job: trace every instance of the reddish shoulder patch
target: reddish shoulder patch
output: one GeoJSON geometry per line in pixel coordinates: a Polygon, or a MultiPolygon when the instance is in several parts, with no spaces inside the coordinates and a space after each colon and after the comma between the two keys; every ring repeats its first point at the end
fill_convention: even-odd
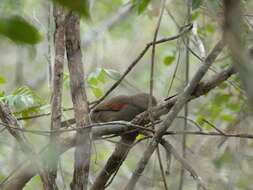
{"type": "Polygon", "coordinates": [[[109,107],[113,110],[116,111],[118,111],[122,109],[127,106],[127,103],[112,103],[112,105],[111,103],[109,107]]]}

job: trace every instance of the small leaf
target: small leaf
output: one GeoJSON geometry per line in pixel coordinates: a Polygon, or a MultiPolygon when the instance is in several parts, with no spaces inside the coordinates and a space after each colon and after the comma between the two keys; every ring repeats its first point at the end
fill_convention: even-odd
{"type": "Polygon", "coordinates": [[[89,0],[72,0],[74,1],[70,0],[52,0],[67,8],[71,10],[76,12],[82,16],[87,17],[85,18],[90,18],[89,7],[89,0]]]}
{"type": "Polygon", "coordinates": [[[5,77],[1,76],[0,77],[0,84],[5,84],[6,82],[6,81],[5,77]]]}
{"type": "Polygon", "coordinates": [[[68,73],[64,73],[63,80],[64,87],[69,88],[70,84],[70,78],[68,73]]]}
{"type": "Polygon", "coordinates": [[[98,98],[102,96],[103,94],[102,90],[99,88],[92,86],[91,87],[92,91],[96,98],[97,97],[98,98]]]}
{"type": "Polygon", "coordinates": [[[166,66],[168,66],[172,64],[175,59],[175,56],[173,55],[168,55],[170,56],[166,56],[164,59],[164,61],[163,61],[166,66]]]}
{"type": "Polygon", "coordinates": [[[109,77],[114,80],[119,80],[121,77],[121,75],[118,71],[110,69],[104,69],[104,70],[109,77]]]}
{"type": "Polygon", "coordinates": [[[191,20],[194,21],[198,18],[199,14],[199,12],[198,11],[194,11],[191,15],[191,20]]]}
{"type": "Polygon", "coordinates": [[[234,112],[239,112],[241,109],[241,104],[237,102],[236,103],[232,103],[227,105],[229,107],[227,108],[234,112]]]}
{"type": "Polygon", "coordinates": [[[107,73],[106,74],[105,69],[102,68],[101,67],[100,72],[98,76],[98,80],[103,83],[107,82],[106,81],[106,77],[107,73]]]}
{"type": "Polygon", "coordinates": [[[219,168],[222,166],[224,166],[224,164],[232,163],[233,161],[234,155],[229,151],[227,150],[220,156],[221,157],[215,160],[214,161],[215,166],[219,168]]]}
{"type": "Polygon", "coordinates": [[[227,94],[217,94],[214,98],[214,103],[219,105],[224,104],[226,104],[229,100],[231,96],[227,94]]]}
{"type": "Polygon", "coordinates": [[[214,121],[215,119],[219,118],[220,114],[223,110],[223,108],[219,105],[221,104],[214,103],[216,104],[211,104],[209,108],[210,110],[209,118],[214,121]]]}
{"type": "Polygon", "coordinates": [[[89,74],[88,78],[88,82],[89,84],[94,86],[95,84],[95,86],[98,85],[99,82],[105,83],[106,81],[106,73],[104,69],[102,68],[95,68],[97,69],[93,72],[89,74]]]}
{"type": "Polygon", "coordinates": [[[145,11],[149,4],[151,0],[139,0],[137,4],[138,14],[140,14],[145,11]]]}
{"type": "Polygon", "coordinates": [[[136,140],[140,140],[144,138],[145,136],[142,134],[138,134],[136,138],[136,140]]]}
{"type": "Polygon", "coordinates": [[[94,86],[98,85],[98,83],[97,79],[93,76],[89,77],[88,78],[88,82],[90,85],[94,85],[94,86]]]}
{"type": "Polygon", "coordinates": [[[0,100],[2,100],[4,98],[5,94],[5,92],[4,91],[0,91],[0,100]]]}
{"type": "Polygon", "coordinates": [[[11,95],[5,96],[4,98],[10,107],[11,107],[16,110],[14,111],[21,113],[22,115],[22,112],[28,112],[30,108],[34,113],[34,109],[40,110],[39,109],[39,107],[44,104],[45,104],[45,101],[33,91],[29,88],[25,86],[22,87],[20,87],[14,90],[11,95]]]}
{"type": "Polygon", "coordinates": [[[222,116],[221,114],[221,119],[226,122],[232,122],[234,119],[235,118],[231,115],[227,114],[223,114],[222,116]]]}
{"type": "Polygon", "coordinates": [[[2,35],[8,38],[14,42],[18,44],[28,44],[32,45],[38,43],[41,39],[42,38],[40,34],[36,28],[21,17],[15,16],[8,18],[0,18],[0,35],[2,35]]]}
{"type": "Polygon", "coordinates": [[[206,31],[210,33],[214,33],[215,31],[215,27],[213,25],[209,24],[207,24],[205,28],[206,31]]]}
{"type": "Polygon", "coordinates": [[[192,0],[192,9],[194,10],[198,8],[199,8],[202,3],[202,0],[192,0]]]}
{"type": "Polygon", "coordinates": [[[202,115],[198,115],[196,119],[196,121],[199,125],[203,125],[205,122],[204,121],[205,117],[202,115]]]}

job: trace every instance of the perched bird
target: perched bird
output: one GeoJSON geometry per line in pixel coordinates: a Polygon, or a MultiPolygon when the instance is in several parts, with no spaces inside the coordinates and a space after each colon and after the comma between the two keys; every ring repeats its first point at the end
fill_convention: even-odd
{"type": "MultiPolygon", "coordinates": [[[[96,106],[92,111],[91,114],[91,119],[93,123],[105,122],[116,121],[130,121],[135,118],[135,116],[147,110],[148,109],[149,101],[149,94],[145,93],[141,93],[137,94],[128,96],[126,95],[122,95],[116,96],[104,101],[96,106]]],[[[61,125],[62,127],[66,127],[71,125],[75,123],[75,119],[68,119],[70,120],[63,121],[61,125]]],[[[153,96],[152,99],[152,104],[153,106],[157,104],[156,100],[153,96]]]]}
{"type": "MultiPolygon", "coordinates": [[[[106,122],[123,120],[124,121],[130,121],[135,118],[135,116],[147,110],[148,109],[149,101],[149,94],[145,93],[138,93],[140,94],[130,95],[132,96],[122,95],[116,96],[101,103],[92,111],[91,116],[91,120],[96,123],[97,122],[106,122]]],[[[156,105],[156,100],[153,96],[152,99],[152,106],[156,105]]]]}
{"type": "MultiPolygon", "coordinates": [[[[91,113],[91,117],[92,121],[96,123],[101,122],[119,121],[117,120],[125,121],[130,121],[136,117],[139,114],[147,110],[149,105],[149,101],[150,97],[149,94],[143,93],[138,94],[129,96],[123,95],[117,96],[107,100],[99,104],[95,108],[91,113]]],[[[134,142],[139,131],[134,131],[129,133],[121,135],[121,140],[117,144],[112,154],[108,160],[104,167],[99,173],[95,180],[93,186],[92,184],[91,190],[102,190],[106,189],[107,185],[106,184],[111,177],[113,179],[116,175],[121,164],[126,158],[127,154],[129,151],[131,146],[134,142]]],[[[156,101],[154,97],[152,97],[152,104],[156,106],[156,101]]]]}

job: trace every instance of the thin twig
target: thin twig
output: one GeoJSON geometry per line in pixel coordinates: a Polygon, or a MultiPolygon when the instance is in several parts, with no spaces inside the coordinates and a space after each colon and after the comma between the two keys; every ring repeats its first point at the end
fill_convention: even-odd
{"type": "Polygon", "coordinates": [[[136,65],[141,59],[152,45],[153,43],[158,44],[159,44],[170,41],[180,38],[183,35],[191,30],[192,26],[193,25],[187,25],[182,32],[181,31],[178,35],[172,36],[174,37],[163,38],[155,42],[151,42],[146,45],[146,46],[139,55],[130,65],[123,74],[118,81],[115,82],[99,100],[95,101],[93,106],[90,108],[93,108],[101,102],[117,87],[127,75],[136,65]]]}
{"type": "Polygon", "coordinates": [[[189,171],[192,176],[203,189],[206,190],[208,189],[204,183],[202,179],[197,173],[192,166],[188,163],[186,159],[180,156],[180,155],[174,147],[167,141],[163,139],[162,139],[160,143],[162,144],[166,151],[171,152],[175,158],[177,160],[182,164],[183,168],[189,171]]]}
{"type": "MultiPolygon", "coordinates": [[[[186,48],[185,49],[185,86],[187,86],[189,82],[190,56],[189,51],[187,47],[189,46],[190,42],[190,38],[189,36],[185,36],[186,40],[184,38],[182,39],[184,43],[186,48]]],[[[191,0],[187,0],[187,9],[186,22],[189,23],[191,22],[191,14],[192,2],[191,0]]],[[[182,139],[182,154],[183,158],[186,158],[186,147],[187,135],[185,134],[183,134],[182,139]]],[[[183,130],[186,131],[187,129],[187,123],[188,123],[186,118],[188,117],[188,103],[187,101],[184,107],[184,118],[185,116],[183,130]]],[[[179,188],[177,189],[181,190],[183,189],[184,181],[184,175],[185,171],[183,167],[182,167],[180,171],[179,188]]]]}
{"type": "Polygon", "coordinates": [[[10,109],[4,103],[0,101],[0,116],[1,120],[5,123],[10,134],[15,138],[24,154],[27,155],[31,162],[34,164],[37,171],[38,172],[39,172],[41,180],[42,180],[44,188],[46,189],[50,187],[49,184],[49,178],[44,168],[40,158],[35,151],[32,146],[28,141],[24,134],[21,132],[14,130],[7,126],[14,126],[18,128],[20,128],[20,126],[15,118],[11,113],[10,109]]]}
{"type": "Polygon", "coordinates": [[[203,119],[203,121],[213,128],[217,131],[222,134],[226,134],[221,130],[219,129],[214,125],[206,119],[203,119]]]}
{"type": "MultiPolygon", "coordinates": [[[[161,23],[165,8],[165,4],[166,0],[163,0],[162,3],[162,8],[155,31],[153,39],[152,50],[151,54],[151,58],[150,77],[150,83],[149,90],[150,88],[149,95],[150,93],[148,105],[148,110],[151,110],[153,105],[152,99],[153,95],[154,85],[154,78],[155,60],[155,54],[156,46],[155,41],[157,41],[157,38],[161,23]]],[[[167,190],[168,190],[168,185],[166,180],[165,175],[163,164],[161,158],[159,147],[160,146],[158,146],[156,151],[159,164],[163,181],[164,187],[167,190]]],[[[152,126],[153,130],[154,128],[154,124],[153,126],[154,120],[152,113],[151,111],[149,115],[152,126]]]]}

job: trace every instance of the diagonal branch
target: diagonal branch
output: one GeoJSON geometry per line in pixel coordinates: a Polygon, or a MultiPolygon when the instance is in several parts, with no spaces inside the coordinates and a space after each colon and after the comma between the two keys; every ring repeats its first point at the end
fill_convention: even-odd
{"type": "Polygon", "coordinates": [[[176,150],[169,142],[164,139],[163,140],[162,138],[161,143],[165,149],[167,151],[172,153],[176,160],[177,160],[181,163],[183,168],[190,172],[192,176],[204,190],[207,190],[207,188],[203,182],[201,178],[197,173],[187,161],[185,158],[181,157],[179,153],[176,150]]]}
{"type": "Polygon", "coordinates": [[[130,179],[125,189],[130,190],[134,189],[135,186],[140,176],[144,170],[151,156],[159,143],[160,142],[163,135],[166,131],[171,125],[177,115],[186,103],[187,103],[198,84],[208,70],[208,69],[218,56],[222,50],[224,46],[224,44],[222,40],[220,40],[216,45],[209,55],[207,57],[196,73],[193,78],[185,88],[184,90],[179,96],[175,104],[170,111],[167,117],[164,121],[160,128],[157,131],[146,149],[144,153],[130,179]]]}
{"type": "MultiPolygon", "coordinates": [[[[14,130],[7,126],[14,126],[18,128],[20,128],[20,125],[19,125],[17,120],[16,119],[11,113],[10,109],[2,102],[0,100],[0,116],[1,120],[5,123],[10,134],[16,139],[20,146],[24,154],[27,155],[28,159],[30,159],[31,163],[35,164],[36,171],[39,172],[45,190],[50,189],[49,180],[49,179],[38,156],[31,145],[30,145],[25,136],[22,132],[14,130]]],[[[10,188],[9,188],[3,188],[6,190],[14,190],[10,188]]],[[[24,172],[26,173],[24,174],[29,173],[28,170],[24,172]]],[[[16,188],[15,189],[19,189],[19,186],[16,188]]]]}
{"type": "Polygon", "coordinates": [[[100,24],[89,32],[85,34],[83,41],[84,46],[87,47],[92,43],[101,37],[104,33],[112,28],[112,27],[117,26],[118,23],[127,18],[130,14],[134,7],[134,6],[130,1],[123,6],[121,7],[116,11],[115,11],[116,13],[105,20],[100,24]]]}
{"type": "Polygon", "coordinates": [[[192,25],[188,25],[183,28],[183,29],[180,33],[176,35],[171,37],[163,38],[154,42],[149,42],[139,55],[131,64],[126,70],[123,74],[119,79],[119,80],[114,83],[100,99],[94,102],[95,104],[91,107],[93,108],[101,102],[117,87],[128,74],[136,65],[142,58],[153,44],[159,44],[170,41],[174,40],[179,38],[190,31],[192,29],[192,25]]]}

